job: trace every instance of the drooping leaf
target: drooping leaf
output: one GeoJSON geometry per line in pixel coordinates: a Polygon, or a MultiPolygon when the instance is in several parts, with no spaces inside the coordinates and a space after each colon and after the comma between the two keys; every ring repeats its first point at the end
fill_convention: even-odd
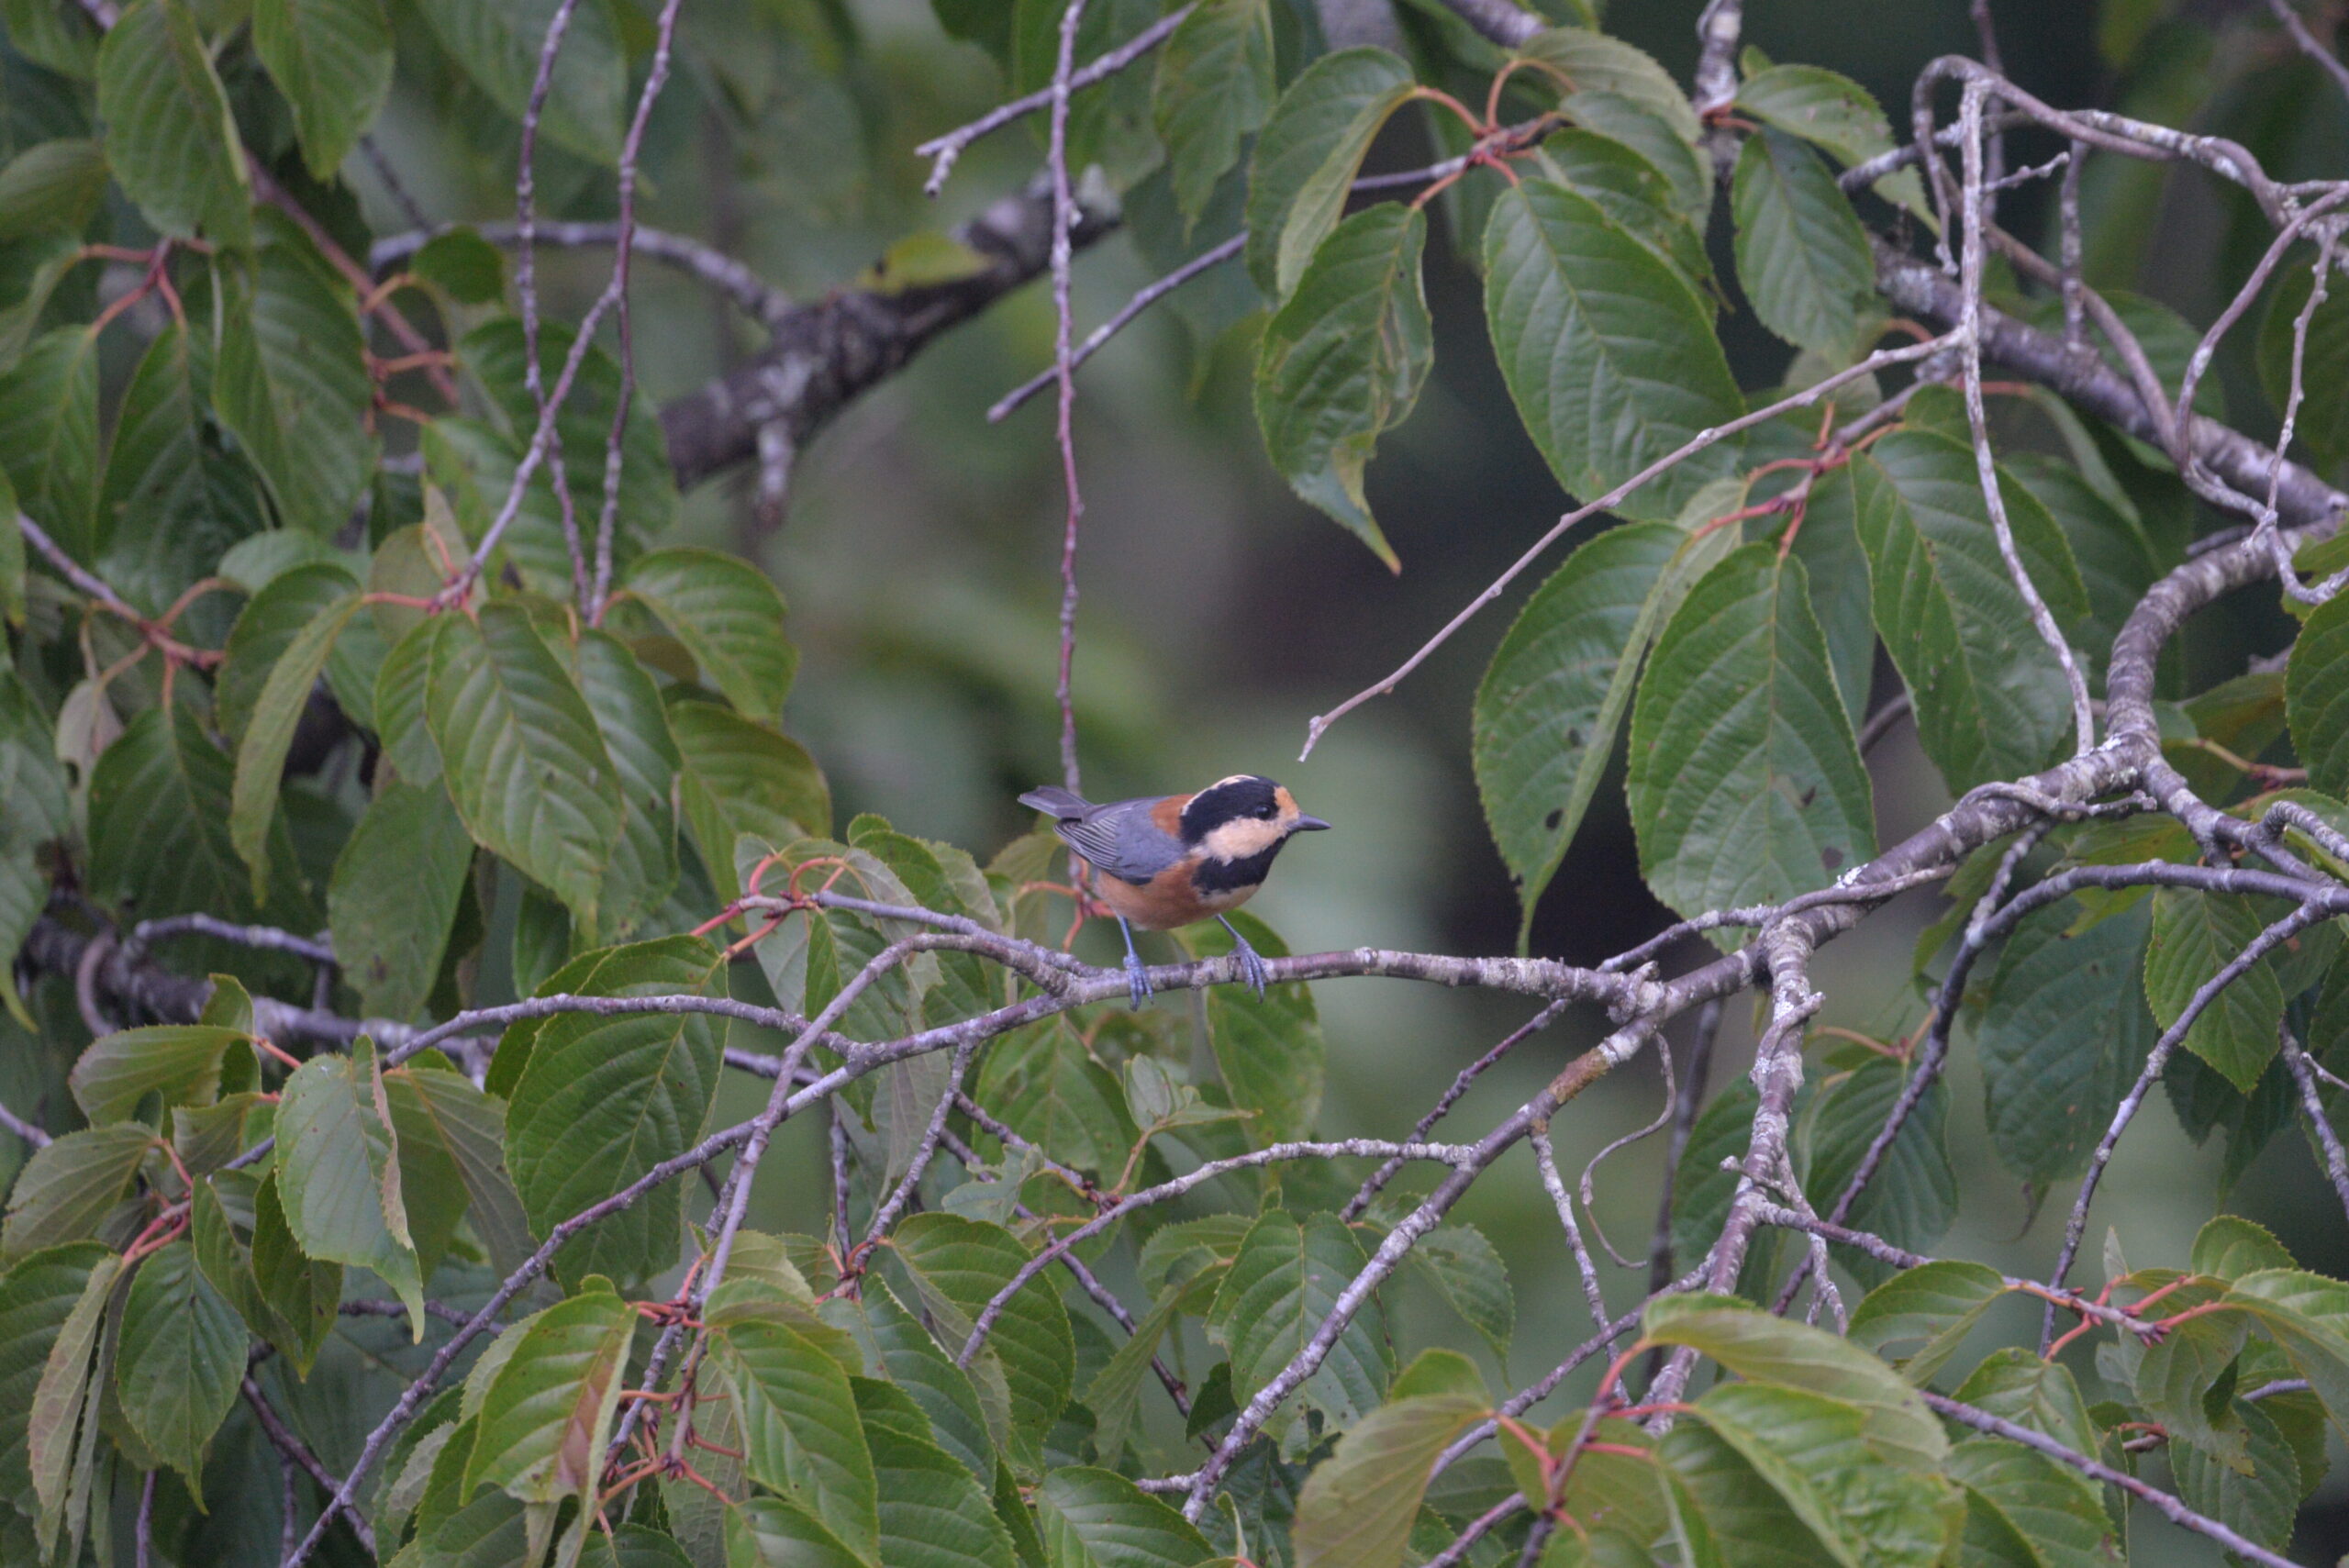
{"type": "MultiPolygon", "coordinates": [[[[612,12],[591,0],[573,8],[540,123],[545,135],[566,149],[609,165],[618,158],[627,85],[627,65],[612,12]]],[[[419,8],[450,56],[506,112],[519,120],[528,104],[549,28],[559,7],[559,0],[422,0],[419,8]]]]}
{"type": "Polygon", "coordinates": [[[277,810],[281,780],[297,725],[338,639],[362,609],[361,597],[354,592],[329,603],[295,633],[272,668],[257,697],[238,750],[229,815],[230,839],[250,871],[255,902],[265,901],[270,877],[269,848],[277,810]]]}
{"type": "Polygon", "coordinates": [[[1297,494],[1356,533],[1393,570],[1399,564],[1368,509],[1362,475],[1379,435],[1408,415],[1432,360],[1431,328],[1419,276],[1427,224],[1419,211],[1389,202],[1371,207],[1339,223],[1299,272],[1294,293],[1266,326],[1256,363],[1256,409],[1268,451],[1297,494]]]}
{"type": "Polygon", "coordinates": [[[154,1452],[195,1483],[199,1480],[206,1447],[233,1405],[245,1370],[246,1335],[236,1311],[197,1268],[188,1241],[178,1240],[150,1254],[133,1275],[122,1319],[117,1373],[121,1407],[139,1436],[154,1452]]]}
{"type": "Polygon", "coordinates": [[[278,1178],[289,1232],[307,1256],[368,1268],[384,1280],[407,1306],[416,1337],[423,1332],[422,1278],[399,1182],[399,1149],[373,1051],[362,1041],[351,1054],[313,1057],[287,1080],[276,1120],[278,1178]]]}
{"type": "MultiPolygon", "coordinates": [[[[1945,1137],[1948,1095],[1946,1084],[1935,1083],[1921,1095],[1847,1217],[1850,1223],[1913,1251],[1932,1251],[1958,1210],[1958,1187],[1945,1137]]],[[[1837,1204],[1904,1090],[1909,1073],[1906,1064],[1869,1052],[1855,1068],[1828,1076],[1804,1120],[1803,1140],[1809,1153],[1805,1189],[1822,1212],[1837,1204]]],[[[1842,1260],[1865,1283],[1875,1283],[1886,1275],[1886,1264],[1846,1250],[1842,1260]]]]}
{"type": "Polygon", "coordinates": [[[102,1369],[105,1358],[97,1353],[106,1312],[119,1278],[123,1260],[109,1253],[91,1266],[82,1291],[56,1332],[30,1401],[26,1440],[32,1488],[38,1505],[36,1527],[41,1562],[50,1559],[61,1525],[68,1529],[69,1558],[77,1558],[87,1493],[88,1466],[83,1455],[94,1446],[102,1384],[93,1386],[93,1367],[102,1369]]]}
{"type": "Polygon", "coordinates": [[[878,1527],[875,1481],[848,1376],[825,1351],[783,1321],[751,1319],[731,1323],[718,1340],[718,1363],[733,1392],[748,1471],[760,1483],[799,1504],[858,1554],[869,1559],[875,1549],[878,1527]]]}
{"type": "Polygon", "coordinates": [[[359,991],[366,1015],[406,1020],[423,1006],[436,980],[473,858],[473,844],[439,783],[418,787],[396,778],[386,783],[355,828],[338,859],[328,895],[328,913],[338,962],[345,978],[359,991]]]}
{"type": "Polygon", "coordinates": [[[2007,1289],[2003,1277],[1985,1264],[1950,1258],[1900,1272],[1870,1292],[1852,1313],[1850,1334],[1854,1342],[1880,1352],[1887,1344],[1922,1340],[1922,1346],[1900,1362],[1903,1374],[1910,1383],[1925,1385],[1948,1361],[1986,1311],[2007,1289]]]}
{"type": "MultiPolygon", "coordinates": [[[[682,1152],[699,1137],[716,1091],[721,1034],[707,1013],[601,1015],[572,1012],[511,1029],[501,1045],[492,1088],[511,1084],[506,1135],[507,1162],[534,1233],[543,1240],[556,1224],[628,1185],[661,1162],[682,1152]],[[505,1064],[508,1051],[521,1058],[518,1077],[505,1064]]],[[[588,953],[566,965],[540,987],[542,993],[607,996],[707,993],[723,981],[715,949],[699,938],[675,937],[588,953]]],[[[623,1281],[648,1278],[674,1262],[682,1195],[671,1183],[574,1239],[558,1254],[557,1265],[567,1279],[596,1271],[623,1281]]]]}
{"type": "MultiPolygon", "coordinates": [[[[1209,1044],[1232,1106],[1250,1114],[1244,1125],[1250,1140],[1258,1146],[1311,1135],[1322,1097],[1326,1077],[1327,1050],[1309,988],[1300,983],[1270,987],[1262,999],[1241,986],[1215,986],[1206,998],[1209,1044]]],[[[1287,946],[1254,917],[1241,913],[1230,918],[1262,956],[1286,956],[1287,946]]],[[[1219,957],[1231,951],[1230,936],[1219,926],[1203,929],[1193,940],[1201,957],[1219,957]]]]}
{"type": "Polygon", "coordinates": [[[1767,129],[1747,138],[1737,163],[1732,195],[1739,280],[1763,325],[1787,341],[1841,361],[1854,357],[1874,328],[1874,266],[1860,221],[1817,156],[1793,138],[1767,129]]]}
{"type": "Polygon", "coordinates": [[[550,1504],[588,1492],[600,1474],[637,1318],[634,1308],[608,1289],[591,1288],[560,1302],[508,1331],[517,1341],[486,1383],[464,1486],[496,1485],[524,1504],[550,1504]]]}
{"type": "Polygon", "coordinates": [[[392,35],[378,0],[255,0],[252,20],[253,47],[293,109],[296,132],[310,172],[319,180],[329,180],[381,108],[390,89],[393,62],[392,35]]]}
{"type": "MultiPolygon", "coordinates": [[[[918,1286],[924,1303],[957,1358],[978,1315],[1029,1259],[1029,1251],[1005,1229],[941,1213],[928,1213],[905,1220],[894,1234],[894,1248],[918,1286]]],[[[1033,1278],[1010,1298],[985,1342],[984,1352],[999,1363],[1010,1403],[1010,1442],[1015,1456],[1041,1456],[1042,1438],[1061,1414],[1073,1390],[1076,1356],[1065,1310],[1046,1280],[1033,1278]]]]}
{"type": "Polygon", "coordinates": [[[1627,788],[1644,873],[1664,902],[1684,913],[1751,903],[1774,903],[1824,884],[1873,853],[1875,835],[1868,783],[1830,667],[1801,566],[1756,543],[1732,553],[1694,587],[1659,639],[1634,704],[1627,788]]]}
{"type": "MultiPolygon", "coordinates": [[[[1231,1353],[1233,1398],[1241,1403],[1252,1397],[1297,1356],[1327,1319],[1340,1294],[1367,1262],[1361,1247],[1345,1225],[1329,1214],[1298,1218],[1273,1209],[1257,1218],[1216,1296],[1208,1319],[1208,1335],[1231,1353]]],[[[1349,1427],[1379,1405],[1392,1374],[1392,1361],[1375,1300],[1365,1303],[1303,1386],[1304,1396],[1340,1427],[1349,1427]]]]}
{"type": "Polygon", "coordinates": [[[250,189],[239,133],[192,7],[179,0],[138,0],[109,28],[97,57],[98,111],[106,127],[106,149],[116,180],[158,231],[176,237],[243,247],[250,239],[250,189]]]}
{"type": "Polygon", "coordinates": [[[631,563],[622,581],[627,591],[645,602],[693,655],[707,682],[721,691],[739,711],[756,720],[774,720],[788,691],[798,656],[782,633],[785,600],[767,576],[739,557],[691,547],[673,547],[648,553],[631,563]]]}
{"type": "MultiPolygon", "coordinates": [[[[1859,83],[1826,68],[1806,63],[1775,64],[1747,76],[1737,95],[1737,105],[1770,127],[1820,146],[1848,168],[1892,150],[1891,128],[1876,99],[1859,83]]],[[[1932,222],[1932,213],[1914,169],[1904,169],[1877,181],[1874,188],[1885,198],[1932,222]]]]}
{"type": "Polygon", "coordinates": [[[1394,1568],[1402,1562],[1434,1460],[1464,1429],[1486,1414],[1489,1403],[1479,1395],[1452,1392],[1400,1398],[1368,1414],[1341,1439],[1334,1455],[1313,1470],[1299,1496],[1293,1540],[1299,1568],[1394,1568]]]}
{"type": "Polygon", "coordinates": [[[930,1419],[933,1437],[941,1449],[963,1463],[976,1479],[991,1474],[996,1456],[980,1399],[971,1379],[898,1300],[884,1281],[868,1280],[862,1288],[863,1308],[882,1364],[874,1370],[915,1400],[930,1419]]]}
{"type": "Polygon", "coordinates": [[[284,525],[330,539],[344,525],[373,473],[378,443],[366,420],[373,394],[355,300],[350,288],[298,229],[272,215],[260,226],[263,245],[250,265],[221,269],[223,322],[212,387],[215,411],[262,475],[284,525]]]}
{"type": "Polygon", "coordinates": [[[0,373],[0,465],[14,487],[17,503],[68,553],[84,559],[91,553],[100,457],[97,412],[97,336],[80,328],[62,325],[42,335],[0,373]]]}
{"type": "Polygon", "coordinates": [[[1515,1321],[1515,1303],[1506,1265],[1498,1251],[1481,1230],[1471,1225],[1461,1223],[1438,1227],[1420,1238],[1408,1256],[1420,1273],[1506,1364],[1515,1321]]]}
{"type": "Polygon", "coordinates": [[[103,147],[95,139],[75,137],[41,141],[25,149],[0,168],[0,240],[13,240],[49,231],[82,232],[104,194],[110,175],[103,147]]]}
{"type": "Polygon", "coordinates": [[[435,646],[427,714],[451,800],[474,839],[553,892],[584,923],[593,924],[605,866],[620,831],[622,808],[618,778],[586,700],[518,606],[497,602],[483,607],[476,620],[453,620],[435,646]]]}
{"type": "Polygon", "coordinates": [[[1347,191],[1371,140],[1408,93],[1412,78],[1408,65],[1384,50],[1361,46],[1323,56],[1297,76],[1274,107],[1258,139],[1251,168],[1247,210],[1247,265],[1262,288],[1274,298],[1286,298],[1322,240],[1338,223],[1347,191]]]}
{"type": "MultiPolygon", "coordinates": [[[[987,1494],[962,1465],[930,1441],[866,1403],[865,1423],[878,1488],[879,1562],[900,1568],[1015,1568],[1010,1538],[995,1513],[987,1494]]],[[[896,1395],[887,1385],[856,1380],[861,1402],[877,1394],[896,1395]]],[[[905,1414],[917,1423],[921,1418],[908,1405],[905,1414]]]]}
{"type": "MultiPolygon", "coordinates": [[[[228,818],[233,784],[233,762],[210,740],[194,709],[183,705],[171,713],[158,707],[139,713],[101,756],[90,782],[91,881],[107,897],[131,896],[145,918],[196,910],[230,919],[251,920],[261,913],[248,874],[229,840],[228,818]]],[[[300,893],[281,879],[271,899],[298,924],[302,917],[300,893]]],[[[282,879],[291,878],[295,863],[289,839],[270,856],[282,879]]]]}
{"type": "Polygon", "coordinates": [[[829,831],[831,805],[823,775],[806,750],[768,725],[754,722],[713,703],[685,701],[672,705],[668,717],[679,756],[679,802],[701,859],[721,899],[732,899],[740,890],[735,868],[735,845],[745,834],[775,845],[829,831]]]}
{"type": "Polygon", "coordinates": [[[1989,1133],[2003,1162],[2024,1181],[2043,1182],[2076,1172],[2101,1136],[2120,1098],[2137,1075],[2157,1032],[2138,980],[2149,929],[2148,910],[2137,906],[2076,933],[2065,930],[2075,911],[2065,903],[2028,918],[2008,938],[1987,991],[1987,1003],[1975,1033],[1982,1062],[1989,1133]]]}
{"type": "Polygon", "coordinates": [[[1273,26],[1267,0],[1205,0],[1179,25],[1164,45],[1153,77],[1152,107],[1155,125],[1167,151],[1176,202],[1186,223],[1196,225],[1226,172],[1239,161],[1246,139],[1263,126],[1275,96],[1273,26]]]}
{"type": "Polygon", "coordinates": [[[373,704],[377,726],[385,754],[405,782],[418,786],[430,786],[440,780],[442,761],[428,722],[429,684],[438,644],[454,620],[446,616],[426,619],[395,641],[378,673],[373,704]]]}
{"type": "MultiPolygon", "coordinates": [[[[1586,197],[1544,181],[1528,181],[1497,197],[1484,239],[1487,326],[1504,377],[1529,432],[1561,484],[1575,495],[1594,499],[1687,443],[1700,430],[1723,424],[1744,411],[1707,313],[1684,278],[1586,197]]],[[[1668,519],[1706,483],[1731,472],[1732,444],[1720,442],[1688,458],[1625,499],[1616,510],[1634,518],[1668,519]]]]}
{"type": "Polygon", "coordinates": [[[28,1517],[39,1508],[29,1467],[28,1440],[33,1403],[51,1351],[77,1304],[85,1299],[93,1276],[103,1270],[106,1277],[99,1292],[102,1300],[118,1268],[118,1258],[96,1241],[79,1241],[20,1257],[0,1279],[0,1498],[28,1517]]]}
{"type": "MultiPolygon", "coordinates": [[[[1852,462],[1860,534],[1870,561],[1876,623],[1914,702],[1920,744],[1954,789],[2035,771],[2049,760],[2071,724],[2065,684],[2052,652],[2040,641],[1997,546],[1970,450],[1944,435],[1904,428],[1885,437],[1852,462]]],[[[2060,626],[2074,624],[2086,613],[2085,590],[2059,528],[2021,486],[2001,487],[2019,553],[2060,626]]]]}
{"type": "MultiPolygon", "coordinates": [[[[2154,897],[2150,940],[2144,961],[2144,994],[2156,1021],[2165,1030],[2180,1018],[2195,994],[2248,946],[2268,922],[2286,912],[2280,905],[2269,908],[2246,896],[2162,888],[2154,897]]],[[[2248,1095],[2277,1051],[2286,997],[2272,955],[2256,963],[2220,992],[2199,1014],[2181,1042],[2248,1095]]]]}
{"type": "Polygon", "coordinates": [[[1949,1473],[1965,1491],[1967,1509],[1963,1561],[2031,1568],[2105,1568],[2117,1559],[2111,1549],[2113,1529],[2096,1486],[2076,1472],[2019,1443],[1987,1437],[1970,1439],[1953,1449],[1949,1473]]]}

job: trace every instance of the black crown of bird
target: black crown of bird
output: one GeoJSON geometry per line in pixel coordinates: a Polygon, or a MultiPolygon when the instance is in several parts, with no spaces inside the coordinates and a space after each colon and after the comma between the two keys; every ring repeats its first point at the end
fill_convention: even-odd
{"type": "Polygon", "coordinates": [[[1330,824],[1303,813],[1286,788],[1262,775],[1235,773],[1192,794],[1143,797],[1095,805],[1062,786],[1044,785],[1019,796],[1019,802],[1051,817],[1055,834],[1098,873],[1094,894],[1118,919],[1124,940],[1131,1005],[1139,1010],[1152,992],[1133,944],[1132,929],[1165,930],[1215,917],[1230,933],[1244,978],[1261,996],[1267,977],[1262,958],[1224,916],[1256,893],[1284,845],[1295,833],[1328,828],[1330,824]]]}

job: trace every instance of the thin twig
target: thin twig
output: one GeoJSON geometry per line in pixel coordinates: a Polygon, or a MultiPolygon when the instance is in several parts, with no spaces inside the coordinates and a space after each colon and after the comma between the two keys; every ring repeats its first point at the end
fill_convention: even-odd
{"type": "Polygon", "coordinates": [[[1073,251],[1072,232],[1077,212],[1068,166],[1067,139],[1076,38],[1087,0],[1068,0],[1059,21],[1057,59],[1050,90],[1047,164],[1053,199],[1049,265],[1055,316],[1054,373],[1058,388],[1056,432],[1067,511],[1061,556],[1062,596],[1059,619],[1060,638],[1056,688],[1061,721],[1060,744],[1064,786],[1073,793],[1080,792],[1081,777],[1072,684],[1078,596],[1075,559],[1084,505],[1077,474],[1073,431],[1074,393],[1071,289],[1073,251]]]}
{"type": "Polygon", "coordinates": [[[2288,0],[2268,0],[2269,7],[2299,50],[2324,69],[2344,94],[2349,94],[2349,68],[2333,52],[2332,49],[2315,37],[2303,21],[2288,0]]]}
{"type": "MultiPolygon", "coordinates": [[[[1116,314],[1087,336],[1070,359],[1072,367],[1080,366],[1147,308],[1196,277],[1241,254],[1248,239],[1245,229],[1185,262],[1137,292],[1116,314]]],[[[985,414],[989,423],[998,423],[1058,378],[1057,364],[1035,375],[991,406],[985,414]]]]}

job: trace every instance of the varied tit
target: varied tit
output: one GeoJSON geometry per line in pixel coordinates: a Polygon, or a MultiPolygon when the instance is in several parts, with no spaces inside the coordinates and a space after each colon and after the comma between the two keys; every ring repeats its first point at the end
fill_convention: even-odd
{"type": "Polygon", "coordinates": [[[1131,1003],[1139,1010],[1152,991],[1133,946],[1132,929],[1167,930],[1214,917],[1230,932],[1244,977],[1261,997],[1267,980],[1263,960],[1223,914],[1247,901],[1261,886],[1280,850],[1294,833],[1328,828],[1330,824],[1301,813],[1289,791],[1266,777],[1242,774],[1225,778],[1193,795],[1139,798],[1096,806],[1061,786],[1042,786],[1019,797],[1021,803],[1052,816],[1056,835],[1101,874],[1094,891],[1118,919],[1124,938],[1131,1003]]]}

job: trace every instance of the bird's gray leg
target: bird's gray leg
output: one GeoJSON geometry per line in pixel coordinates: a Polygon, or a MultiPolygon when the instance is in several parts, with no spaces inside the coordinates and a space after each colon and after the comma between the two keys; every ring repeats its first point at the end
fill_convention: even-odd
{"type": "Polygon", "coordinates": [[[1238,959],[1243,978],[1260,999],[1264,995],[1268,974],[1262,958],[1238,929],[1225,917],[1219,914],[1218,920],[1230,935],[1234,943],[1234,956],[1238,959]]]}
{"type": "Polygon", "coordinates": [[[1117,917],[1127,950],[1125,963],[1129,983],[1130,1004],[1133,1010],[1140,1011],[1152,993],[1142,964],[1136,952],[1130,928],[1124,917],[1117,917]]]}

